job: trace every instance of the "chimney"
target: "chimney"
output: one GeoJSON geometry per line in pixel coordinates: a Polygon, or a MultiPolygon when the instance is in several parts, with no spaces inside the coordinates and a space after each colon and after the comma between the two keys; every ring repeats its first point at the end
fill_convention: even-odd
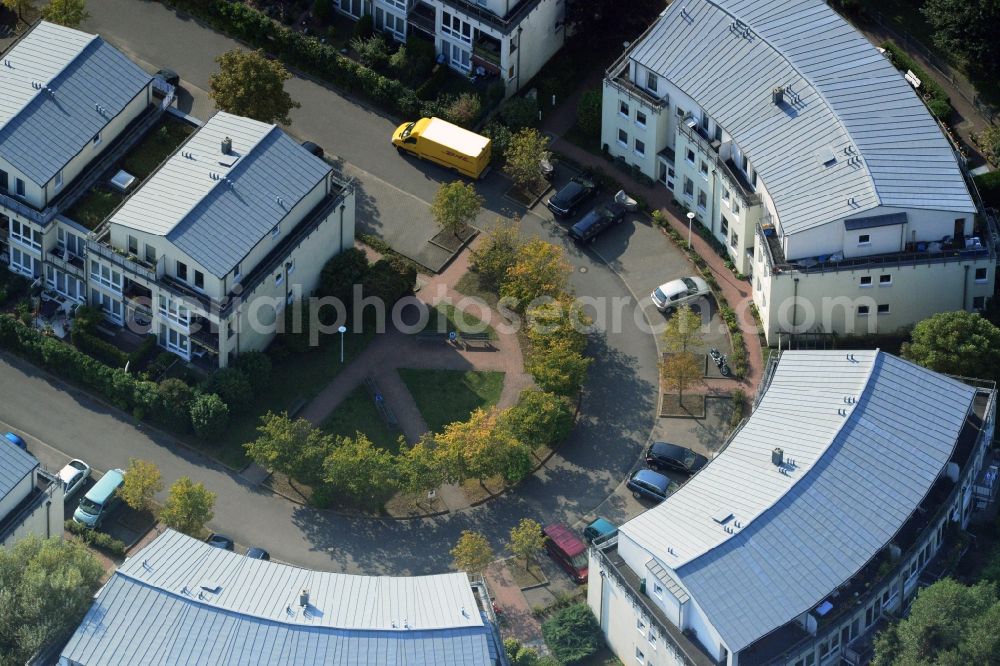
{"type": "Polygon", "coordinates": [[[227,155],[231,154],[232,146],[232,139],[227,136],[222,140],[221,145],[221,153],[227,155]]]}
{"type": "Polygon", "coordinates": [[[309,594],[307,589],[303,589],[300,595],[299,599],[299,603],[300,607],[305,608],[309,607],[309,594]]]}
{"type": "Polygon", "coordinates": [[[779,447],[775,447],[772,452],[771,460],[774,465],[780,467],[784,464],[783,449],[779,447]]]}
{"type": "Polygon", "coordinates": [[[783,102],[784,94],[784,87],[779,86],[772,89],[772,102],[776,105],[780,106],[783,102]]]}

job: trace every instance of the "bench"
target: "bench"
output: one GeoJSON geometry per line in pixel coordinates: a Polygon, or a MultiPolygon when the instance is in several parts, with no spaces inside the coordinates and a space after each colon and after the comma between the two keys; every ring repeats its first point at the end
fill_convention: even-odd
{"type": "Polygon", "coordinates": [[[493,348],[492,339],[491,335],[485,331],[481,333],[460,333],[458,337],[462,344],[464,349],[468,349],[470,344],[477,344],[485,348],[493,348]]]}
{"type": "Polygon", "coordinates": [[[429,331],[422,331],[424,332],[417,333],[416,336],[418,342],[434,342],[443,341],[448,340],[449,334],[445,332],[429,331]]]}
{"type": "Polygon", "coordinates": [[[290,404],[287,410],[287,414],[289,418],[294,418],[309,402],[306,398],[299,396],[290,404]]]}
{"type": "Polygon", "coordinates": [[[365,378],[365,383],[374,400],[376,408],[387,425],[394,428],[398,426],[398,421],[392,411],[387,405],[376,381],[372,375],[365,378]]]}

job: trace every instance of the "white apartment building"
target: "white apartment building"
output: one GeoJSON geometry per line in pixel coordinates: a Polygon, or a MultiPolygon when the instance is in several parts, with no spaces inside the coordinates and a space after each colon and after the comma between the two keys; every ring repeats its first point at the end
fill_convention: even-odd
{"type": "Polygon", "coordinates": [[[224,367],[240,352],[263,349],[275,335],[277,321],[286,305],[312,294],[326,260],[354,243],[355,198],[353,188],[335,179],[330,165],[306,151],[277,126],[219,112],[197,131],[88,238],[90,304],[102,307],[108,320],[133,330],[157,335],[160,345],[187,360],[208,357],[211,366],[224,367]]]}
{"type": "Polygon", "coordinates": [[[950,545],[973,513],[973,488],[994,435],[996,390],[993,384],[964,384],[880,351],[860,351],[785,351],[769,369],[753,412],[714,459],[664,502],[621,526],[618,535],[591,547],[588,601],[613,650],[624,663],[646,666],[726,666],[865,664],[871,659],[873,635],[884,625],[883,615],[903,616],[918,589],[946,573],[950,545]]]}
{"type": "Polygon", "coordinates": [[[42,21],[7,50],[0,61],[0,226],[3,236],[3,257],[11,270],[30,278],[44,277],[46,286],[79,303],[86,300],[84,261],[87,229],[63,216],[72,204],[163,112],[153,94],[153,78],[99,37],[42,21]]]}
{"type": "Polygon", "coordinates": [[[783,333],[822,332],[851,333],[892,332],[940,311],[982,308],[994,291],[995,253],[993,223],[978,214],[954,151],[908,82],[876,48],[820,0],[694,0],[673,3],[608,71],[604,81],[602,143],[611,154],[662,184],[724,245],[738,272],[752,276],[753,296],[770,343],[783,333]]]}
{"type": "Polygon", "coordinates": [[[35,457],[0,436],[0,547],[9,547],[22,538],[32,534],[42,538],[62,535],[64,519],[63,486],[60,481],[43,470],[35,457]]]}
{"type": "Polygon", "coordinates": [[[375,27],[390,34],[397,40],[403,42],[412,34],[432,40],[440,57],[452,68],[464,74],[496,75],[505,83],[507,95],[512,95],[528,82],[562,45],[565,37],[565,0],[337,0],[340,11],[355,18],[368,14],[373,16],[375,27]]]}

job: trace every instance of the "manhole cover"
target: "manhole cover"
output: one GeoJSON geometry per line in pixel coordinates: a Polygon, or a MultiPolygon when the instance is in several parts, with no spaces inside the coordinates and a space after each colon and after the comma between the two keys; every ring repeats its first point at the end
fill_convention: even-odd
{"type": "Polygon", "coordinates": [[[582,266],[579,268],[579,272],[584,273],[588,272],[588,268],[584,266],[582,266]]]}

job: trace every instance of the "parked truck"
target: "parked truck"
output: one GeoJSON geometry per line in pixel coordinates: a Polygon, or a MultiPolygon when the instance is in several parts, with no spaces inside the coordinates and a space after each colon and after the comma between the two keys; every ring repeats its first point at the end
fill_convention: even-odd
{"type": "Polygon", "coordinates": [[[478,179],[483,175],[489,165],[491,157],[491,140],[441,119],[432,117],[406,123],[398,127],[393,135],[392,142],[401,154],[410,154],[434,162],[471,178],[478,179]]]}

